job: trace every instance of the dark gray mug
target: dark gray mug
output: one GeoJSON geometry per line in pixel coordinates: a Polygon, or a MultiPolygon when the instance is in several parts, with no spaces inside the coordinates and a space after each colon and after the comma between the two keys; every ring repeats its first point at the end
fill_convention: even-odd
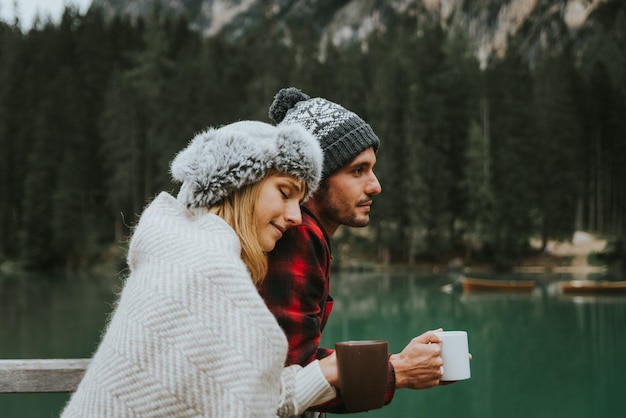
{"type": "Polygon", "coordinates": [[[384,405],[387,384],[388,366],[388,342],[383,340],[370,340],[366,341],[353,341],[339,342],[335,344],[337,359],[338,374],[343,401],[346,408],[351,412],[357,412],[380,408],[384,405]]]}

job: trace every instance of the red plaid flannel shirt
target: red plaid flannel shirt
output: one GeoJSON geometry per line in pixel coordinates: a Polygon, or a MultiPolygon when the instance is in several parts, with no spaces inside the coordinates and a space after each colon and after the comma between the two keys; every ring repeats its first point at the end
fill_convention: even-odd
{"type": "MultiPolygon", "coordinates": [[[[316,359],[320,359],[332,354],[333,350],[319,347],[321,335],[332,309],[333,300],[330,294],[330,278],[331,256],[330,241],[320,224],[306,208],[302,208],[302,225],[288,229],[269,255],[269,269],[266,277],[259,287],[260,293],[287,336],[289,343],[289,349],[286,365],[297,364],[304,366],[316,359]]],[[[338,390],[338,397],[326,403],[316,406],[312,410],[339,413],[346,412],[338,390]]],[[[389,362],[388,384],[385,405],[392,401],[395,391],[395,374],[391,362],[389,362]]]]}

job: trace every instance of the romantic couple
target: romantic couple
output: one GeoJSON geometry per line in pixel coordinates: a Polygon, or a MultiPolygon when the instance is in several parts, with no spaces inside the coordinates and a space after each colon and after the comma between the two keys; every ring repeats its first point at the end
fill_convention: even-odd
{"type": "MultiPolygon", "coordinates": [[[[254,121],[242,121],[201,132],[171,161],[171,177],[182,185],[176,198],[162,191],[145,209],[132,234],[127,260],[130,272],[99,345],[81,383],[62,412],[62,417],[267,417],[318,416],[324,412],[344,413],[334,351],[319,347],[321,334],[334,304],[329,291],[331,260],[330,238],[340,225],[359,227],[367,226],[373,197],[382,191],[373,170],[380,141],[371,128],[356,114],[324,98],[312,98],[293,87],[278,91],[268,111],[275,125],[254,121]]],[[[402,351],[389,357],[386,405],[398,388],[422,389],[439,385],[441,374],[440,340],[432,330],[412,339],[402,351]]]]}

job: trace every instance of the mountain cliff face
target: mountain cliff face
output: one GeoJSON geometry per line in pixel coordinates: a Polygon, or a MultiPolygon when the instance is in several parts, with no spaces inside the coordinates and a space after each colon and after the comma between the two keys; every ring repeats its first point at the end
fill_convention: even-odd
{"type": "Polygon", "coordinates": [[[192,27],[207,36],[222,35],[235,40],[256,26],[265,18],[277,26],[302,21],[313,25],[321,42],[331,42],[336,45],[362,41],[374,31],[383,30],[393,16],[404,15],[430,22],[440,22],[445,29],[462,31],[469,39],[479,60],[484,64],[494,55],[501,55],[506,49],[508,36],[517,33],[524,27],[524,43],[530,55],[538,45],[551,45],[575,32],[584,26],[590,13],[601,4],[609,0],[380,0],[142,0],[93,0],[92,7],[102,9],[108,17],[118,14],[134,17],[145,16],[157,9],[161,14],[176,15],[186,15],[192,27]]]}

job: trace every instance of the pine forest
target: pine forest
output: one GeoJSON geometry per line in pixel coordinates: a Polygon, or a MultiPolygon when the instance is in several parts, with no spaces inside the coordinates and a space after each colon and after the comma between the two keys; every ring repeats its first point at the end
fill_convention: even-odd
{"type": "Polygon", "coordinates": [[[275,93],[282,87],[295,86],[311,96],[330,99],[361,115],[381,138],[376,171],[384,191],[374,199],[371,225],[364,231],[341,231],[333,245],[347,244],[359,256],[382,263],[411,265],[422,260],[442,263],[459,256],[467,263],[482,262],[506,269],[530,253],[529,240],[569,240],[576,229],[606,235],[614,257],[626,265],[626,5],[614,1],[594,12],[583,36],[537,50],[531,56],[518,37],[510,37],[506,51],[481,66],[463,35],[407,16],[396,18],[386,31],[374,33],[363,43],[339,46],[321,44],[305,21],[288,28],[288,38],[265,21],[236,42],[218,37],[205,38],[190,28],[185,18],[106,19],[97,12],[80,13],[68,6],[60,23],[41,23],[24,33],[17,24],[0,23],[0,263],[11,262],[28,269],[87,269],[112,257],[121,257],[133,226],[147,202],[162,190],[177,193],[169,173],[169,162],[199,130],[248,118],[270,122],[267,112],[275,93]]]}

